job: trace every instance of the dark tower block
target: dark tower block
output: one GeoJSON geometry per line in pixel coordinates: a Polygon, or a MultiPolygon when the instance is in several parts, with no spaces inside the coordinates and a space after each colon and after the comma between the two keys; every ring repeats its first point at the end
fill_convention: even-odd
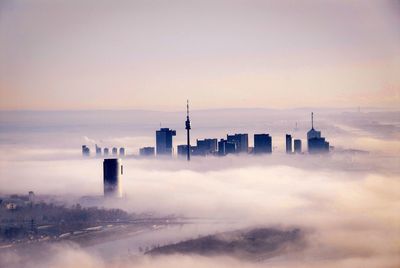
{"type": "Polygon", "coordinates": [[[160,128],[162,129],[156,131],[156,150],[157,156],[172,156],[173,152],[173,136],[176,136],[176,131],[168,128],[160,128]]]}
{"type": "Polygon", "coordinates": [[[286,134],[286,152],[287,154],[291,154],[292,152],[292,136],[288,134],[286,134]]]}
{"type": "Polygon", "coordinates": [[[271,136],[268,135],[270,134],[254,134],[254,154],[272,153],[272,140],[271,136]]]}
{"type": "Polygon", "coordinates": [[[103,164],[103,172],[104,192],[104,196],[107,197],[111,197],[118,198],[122,197],[121,176],[123,173],[123,167],[120,159],[104,159],[103,164]]]}
{"type": "Polygon", "coordinates": [[[248,153],[248,134],[236,134],[232,135],[227,135],[227,141],[235,144],[235,152],[238,153],[248,153]]]}
{"type": "Polygon", "coordinates": [[[302,153],[302,143],[300,139],[295,139],[294,142],[294,152],[297,153],[302,153]]]}

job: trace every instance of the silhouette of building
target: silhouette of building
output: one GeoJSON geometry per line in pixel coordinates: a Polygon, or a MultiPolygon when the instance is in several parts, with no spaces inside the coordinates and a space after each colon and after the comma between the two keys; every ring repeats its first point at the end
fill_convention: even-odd
{"type": "Polygon", "coordinates": [[[29,191],[28,194],[29,202],[33,202],[31,203],[35,202],[35,195],[33,191],[29,191]]]}
{"type": "Polygon", "coordinates": [[[248,153],[248,134],[235,134],[233,135],[227,135],[227,141],[236,145],[236,149],[235,152],[240,153],[248,153]]]}
{"type": "Polygon", "coordinates": [[[224,156],[228,154],[231,154],[236,152],[236,143],[227,141],[228,140],[222,139],[218,142],[218,155],[220,156],[224,156]]]}
{"type": "Polygon", "coordinates": [[[308,152],[312,154],[317,153],[324,153],[329,152],[329,142],[326,141],[324,137],[320,137],[322,138],[313,138],[308,140],[308,152]]]}
{"type": "Polygon", "coordinates": [[[98,147],[97,143],[96,145],[95,143],[95,147],[96,155],[97,157],[101,156],[102,151],[101,147],[98,147]]]}
{"type": "Polygon", "coordinates": [[[286,134],[286,152],[287,154],[291,154],[292,152],[292,136],[288,134],[286,134]]]}
{"type": "Polygon", "coordinates": [[[109,154],[109,150],[106,146],[106,148],[104,148],[103,153],[104,151],[104,155],[106,158],[109,154]]]}
{"type": "Polygon", "coordinates": [[[118,149],[115,147],[113,147],[112,150],[112,154],[113,156],[117,156],[118,152],[118,149]]]}
{"type": "Polygon", "coordinates": [[[154,157],[155,155],[155,148],[153,147],[142,147],[144,148],[140,148],[139,152],[140,156],[147,157],[154,157]]]}
{"type": "Polygon", "coordinates": [[[187,99],[187,115],[185,123],[185,128],[187,132],[187,144],[186,149],[187,161],[190,161],[191,150],[190,141],[190,133],[191,125],[189,117],[189,102],[187,99]]]}
{"type": "Polygon", "coordinates": [[[308,152],[311,154],[320,153],[324,153],[329,152],[329,142],[326,141],[324,137],[321,137],[321,132],[314,129],[313,120],[313,113],[311,113],[311,121],[312,127],[307,133],[307,140],[308,152]]]}
{"type": "Polygon", "coordinates": [[[119,147],[119,156],[121,157],[125,156],[125,148],[121,147],[120,149],[119,147]]]}
{"type": "Polygon", "coordinates": [[[104,159],[103,164],[103,174],[104,192],[104,196],[107,197],[122,197],[121,176],[122,174],[123,176],[123,167],[120,160],[115,158],[113,159],[104,159]]]}
{"type": "Polygon", "coordinates": [[[162,129],[156,131],[156,151],[157,155],[163,155],[172,156],[173,152],[173,136],[176,136],[176,131],[168,128],[160,128],[162,129]]]}
{"type": "MultiPolygon", "coordinates": [[[[177,155],[180,157],[185,157],[187,158],[188,145],[186,144],[182,144],[184,145],[178,145],[177,148],[177,155]]],[[[190,153],[191,155],[193,151],[193,147],[190,147],[190,153]]]]}
{"type": "Polygon", "coordinates": [[[302,153],[302,143],[300,139],[294,139],[294,152],[297,153],[302,153]]]}
{"type": "Polygon", "coordinates": [[[203,155],[214,154],[217,152],[218,146],[218,140],[216,139],[205,139],[201,140],[197,139],[196,142],[196,149],[192,153],[197,152],[194,154],[199,155],[203,155]]]}
{"type": "Polygon", "coordinates": [[[272,153],[272,140],[271,136],[268,135],[270,134],[254,134],[254,148],[253,150],[254,154],[272,153]]]}
{"type": "Polygon", "coordinates": [[[82,156],[86,156],[84,157],[90,156],[90,151],[89,147],[85,146],[87,145],[82,145],[82,156]]]}

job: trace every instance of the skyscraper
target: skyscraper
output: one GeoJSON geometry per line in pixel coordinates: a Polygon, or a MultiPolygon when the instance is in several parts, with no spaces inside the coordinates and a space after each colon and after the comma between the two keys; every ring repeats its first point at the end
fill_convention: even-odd
{"type": "Polygon", "coordinates": [[[168,128],[160,128],[162,129],[156,131],[156,151],[157,155],[163,155],[172,156],[173,152],[173,136],[176,136],[176,131],[168,128]]]}
{"type": "Polygon", "coordinates": [[[322,138],[313,138],[308,140],[308,152],[311,154],[321,153],[325,153],[329,152],[329,142],[326,141],[324,137],[320,137],[322,138]]]}
{"type": "MultiPolygon", "coordinates": [[[[178,145],[177,148],[177,153],[179,157],[185,157],[187,160],[187,154],[188,146],[185,144],[181,145],[178,145]]],[[[190,147],[190,154],[192,153],[193,147],[190,147]]]]}
{"type": "Polygon", "coordinates": [[[121,147],[120,149],[119,147],[119,156],[121,157],[125,156],[125,148],[121,147]]]}
{"type": "Polygon", "coordinates": [[[254,154],[271,153],[272,151],[272,140],[271,136],[268,135],[270,134],[254,134],[254,154]]]}
{"type": "Polygon", "coordinates": [[[236,145],[234,142],[230,142],[224,139],[221,139],[218,143],[218,155],[220,156],[224,156],[228,154],[231,154],[236,152],[236,145]]]}
{"type": "Polygon", "coordinates": [[[294,139],[294,152],[297,153],[301,153],[302,151],[302,143],[300,139],[294,139]]]}
{"type": "Polygon", "coordinates": [[[190,143],[190,133],[191,125],[189,117],[189,102],[187,99],[187,116],[185,124],[185,128],[187,132],[187,148],[186,146],[187,154],[187,161],[190,161],[191,148],[190,143]]]}
{"type": "Polygon", "coordinates": [[[218,140],[216,139],[207,139],[201,140],[197,139],[196,142],[197,146],[196,151],[198,155],[202,155],[213,154],[216,152],[217,152],[218,146],[217,148],[218,140]]]}
{"type": "Polygon", "coordinates": [[[118,149],[115,147],[113,147],[112,150],[112,155],[115,156],[118,154],[118,149]]]}
{"type": "Polygon", "coordinates": [[[286,152],[287,154],[291,154],[292,152],[292,136],[290,134],[286,134],[286,152]]]}
{"type": "Polygon", "coordinates": [[[236,146],[235,152],[240,153],[248,153],[248,134],[235,134],[233,135],[227,135],[227,141],[235,144],[236,146]]]}
{"type": "Polygon", "coordinates": [[[107,197],[122,197],[121,176],[122,174],[123,176],[123,167],[121,163],[120,159],[104,159],[103,164],[103,174],[104,192],[104,196],[107,197]]]}
{"type": "Polygon", "coordinates": [[[311,124],[312,128],[307,133],[307,140],[308,152],[311,154],[320,153],[324,153],[329,152],[329,142],[326,141],[324,137],[321,137],[321,132],[314,129],[313,120],[313,113],[311,113],[311,124]]]}

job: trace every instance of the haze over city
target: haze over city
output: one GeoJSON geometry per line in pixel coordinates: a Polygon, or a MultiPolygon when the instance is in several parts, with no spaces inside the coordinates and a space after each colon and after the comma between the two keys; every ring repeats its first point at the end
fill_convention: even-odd
{"type": "Polygon", "coordinates": [[[149,268],[178,267],[341,267],[392,268],[400,266],[400,75],[400,1],[132,1],[0,0],[0,267],[126,267],[149,268]]]}

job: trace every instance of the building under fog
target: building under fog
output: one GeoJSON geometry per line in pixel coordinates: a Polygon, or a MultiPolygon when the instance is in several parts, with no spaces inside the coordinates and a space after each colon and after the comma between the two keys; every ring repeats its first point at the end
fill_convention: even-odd
{"type": "Polygon", "coordinates": [[[121,147],[120,149],[119,147],[119,155],[120,157],[124,157],[125,155],[125,148],[121,147]]]}
{"type": "Polygon", "coordinates": [[[106,146],[106,148],[104,148],[103,153],[104,151],[104,155],[105,157],[109,155],[109,150],[106,146]]]}
{"type": "Polygon", "coordinates": [[[160,128],[162,129],[156,131],[156,151],[157,155],[163,155],[172,156],[173,152],[173,136],[176,136],[176,131],[168,128],[160,128]]]}
{"type": "Polygon", "coordinates": [[[321,137],[321,132],[314,129],[313,122],[313,112],[311,115],[311,124],[312,128],[307,132],[307,140],[308,152],[311,154],[320,153],[324,153],[329,152],[329,142],[326,141],[324,137],[321,137]]]}
{"type": "Polygon", "coordinates": [[[29,191],[28,194],[29,202],[33,202],[31,203],[35,202],[35,195],[33,191],[29,191]]]}
{"type": "Polygon", "coordinates": [[[228,154],[232,154],[236,152],[236,145],[234,142],[230,142],[224,139],[221,139],[218,143],[218,155],[220,156],[224,156],[228,154]]]}
{"type": "Polygon", "coordinates": [[[100,157],[102,153],[102,151],[101,147],[99,147],[96,143],[95,145],[95,149],[97,158],[98,157],[100,157]]]}
{"type": "Polygon", "coordinates": [[[287,154],[291,154],[292,152],[292,136],[290,134],[286,134],[285,141],[286,139],[286,152],[287,154]]]}
{"type": "Polygon", "coordinates": [[[302,153],[302,143],[300,139],[294,139],[294,153],[302,153]]]}
{"type": "Polygon", "coordinates": [[[82,156],[86,156],[84,157],[90,156],[90,151],[89,147],[85,146],[87,145],[82,145],[82,156]]]}
{"type": "Polygon", "coordinates": [[[238,153],[248,153],[248,134],[235,134],[233,135],[227,135],[227,142],[232,143],[236,144],[235,148],[235,152],[238,153]]]}
{"type": "Polygon", "coordinates": [[[197,145],[195,151],[194,149],[194,154],[199,155],[205,155],[214,154],[217,152],[218,148],[218,140],[216,139],[205,139],[201,140],[197,139],[196,142],[197,145]]]}
{"type": "Polygon", "coordinates": [[[254,154],[272,153],[272,137],[268,134],[254,134],[254,148],[253,150],[254,154]]]}
{"type": "Polygon", "coordinates": [[[104,159],[103,164],[103,176],[104,192],[104,196],[107,197],[112,197],[117,198],[122,197],[121,177],[123,174],[123,167],[120,159],[112,158],[114,159],[104,159]]]}
{"type": "Polygon", "coordinates": [[[139,149],[139,155],[143,157],[154,157],[155,155],[155,148],[153,147],[144,147],[139,149]]]}
{"type": "MultiPolygon", "coordinates": [[[[182,144],[184,145],[178,145],[177,148],[177,155],[180,157],[187,157],[187,151],[188,145],[186,144],[182,144]]],[[[190,151],[191,153],[193,152],[193,148],[191,145],[190,151]]]]}

